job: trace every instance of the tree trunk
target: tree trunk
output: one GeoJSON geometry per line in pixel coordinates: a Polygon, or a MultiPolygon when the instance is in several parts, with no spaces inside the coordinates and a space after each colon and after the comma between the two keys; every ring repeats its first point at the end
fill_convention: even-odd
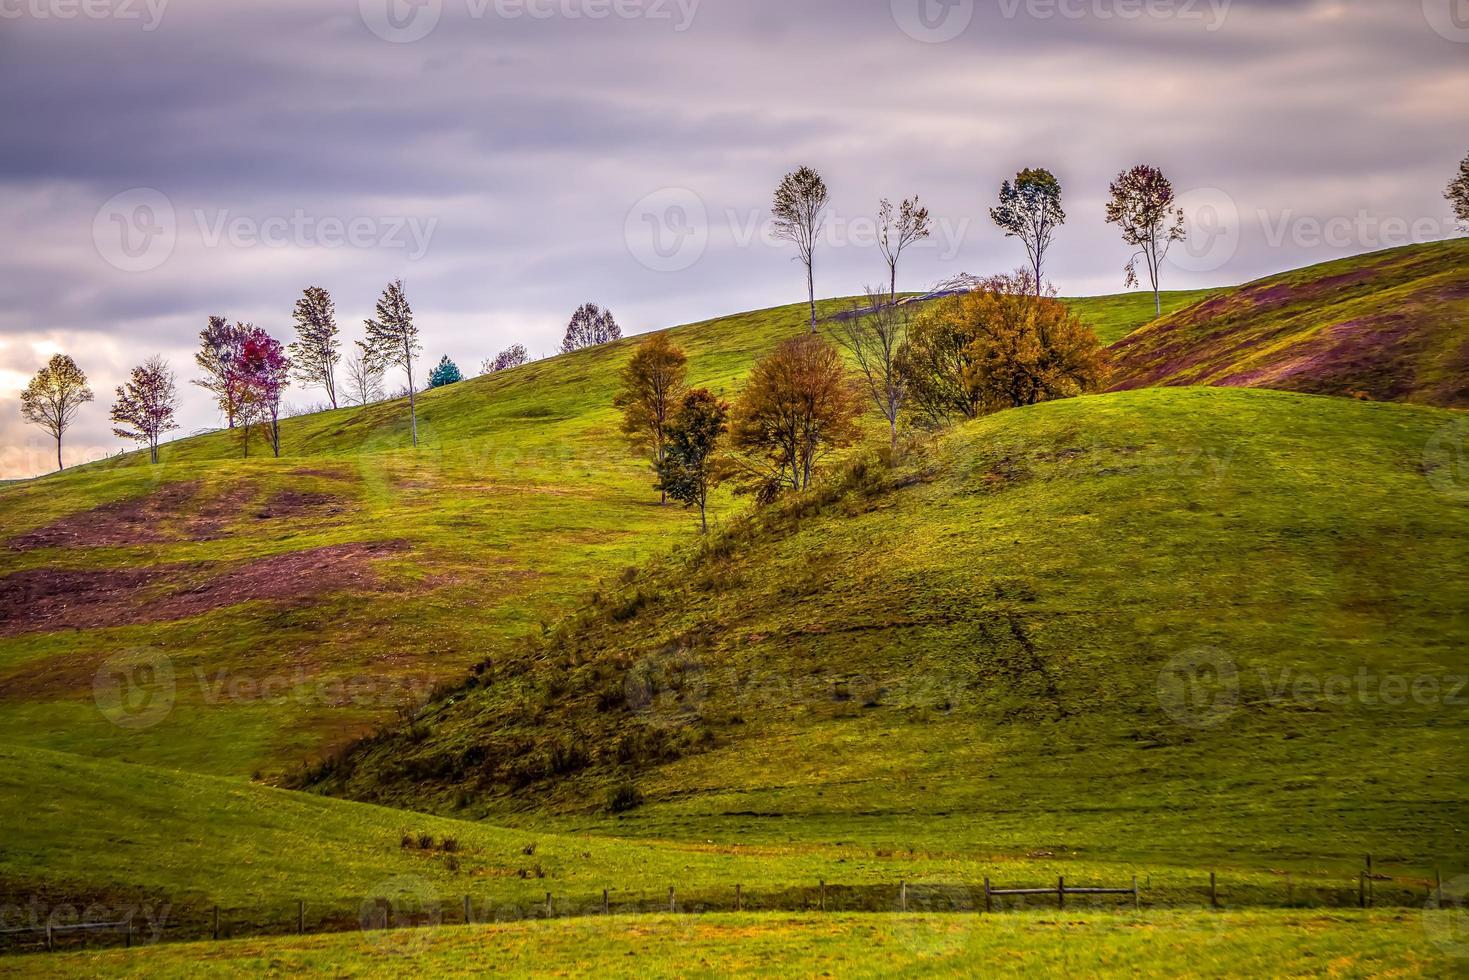
{"type": "Polygon", "coordinates": [[[808,259],[807,266],[808,296],[810,307],[810,332],[814,335],[817,331],[817,323],[816,310],[814,298],[814,278],[812,262],[808,259]]]}
{"type": "Polygon", "coordinates": [[[1160,293],[1156,285],[1154,290],[1155,294],[1155,317],[1161,317],[1161,300],[1160,293]]]}
{"type": "Polygon", "coordinates": [[[896,424],[896,417],[894,416],[889,418],[890,428],[891,448],[895,454],[898,446],[898,438],[896,424]]]}
{"type": "Polygon", "coordinates": [[[890,305],[896,305],[896,261],[890,261],[890,305]]]}
{"type": "Polygon", "coordinates": [[[62,460],[62,438],[59,433],[57,436],[57,452],[58,472],[65,470],[62,460]]]}
{"type": "Polygon", "coordinates": [[[418,437],[416,421],[416,403],[412,367],[411,355],[406,358],[410,406],[412,444],[416,449],[418,445],[418,437]]]}

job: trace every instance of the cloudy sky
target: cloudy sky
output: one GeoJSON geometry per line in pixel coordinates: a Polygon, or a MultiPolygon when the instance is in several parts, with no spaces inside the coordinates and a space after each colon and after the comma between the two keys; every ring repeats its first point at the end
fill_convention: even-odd
{"type": "MultiPolygon", "coordinates": [[[[1442,191],[1469,146],[1469,0],[235,0],[0,0],[0,434],[0,476],[32,475],[52,465],[47,435],[21,422],[17,392],[53,351],[73,353],[99,393],[70,436],[69,462],[120,449],[105,418],[113,389],[133,363],[162,352],[186,381],[196,336],[211,313],[251,321],[289,340],[293,301],[308,284],[332,291],[346,338],[354,340],[384,283],[403,277],[430,361],[447,352],[467,371],[512,342],[550,353],[572,309],[588,299],[611,307],[628,333],[802,299],[803,278],[789,251],[768,240],[767,201],[782,173],[804,162],[821,170],[833,192],[826,237],[817,254],[818,292],[847,295],[883,278],[870,227],[879,198],[918,194],[934,214],[936,235],[904,258],[899,285],[916,289],[956,273],[1009,270],[1023,255],[986,217],[1001,180],[1025,166],[1048,166],[1064,183],[1067,214],[1047,271],[1063,294],[1119,292],[1128,251],[1101,217],[1108,179],[1133,163],[1154,162],[1172,177],[1190,217],[1194,240],[1165,269],[1165,288],[1229,284],[1326,258],[1454,234],[1442,191]]],[[[219,424],[202,391],[185,385],[184,432],[219,424]]],[[[287,401],[308,406],[320,393],[292,389],[287,401]]]]}

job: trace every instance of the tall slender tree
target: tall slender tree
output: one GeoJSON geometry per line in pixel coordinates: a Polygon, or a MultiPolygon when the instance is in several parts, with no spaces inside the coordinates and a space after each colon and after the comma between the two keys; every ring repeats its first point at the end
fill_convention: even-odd
{"type": "Polygon", "coordinates": [[[884,302],[881,287],[868,287],[865,307],[842,321],[835,332],[839,344],[847,350],[857,365],[863,386],[890,427],[890,447],[896,451],[898,443],[898,419],[907,400],[907,383],[897,367],[897,355],[905,337],[908,321],[908,307],[884,302]]]}
{"type": "Polygon", "coordinates": [[[193,380],[194,384],[212,393],[219,409],[231,430],[236,426],[244,392],[239,362],[248,325],[241,323],[232,324],[223,316],[210,316],[207,327],[200,334],[201,348],[195,355],[195,361],[204,373],[204,378],[193,380]]]}
{"type": "MultiPolygon", "coordinates": [[[[889,303],[896,303],[896,282],[897,268],[901,254],[907,247],[930,236],[930,222],[928,209],[920,205],[917,196],[901,201],[895,214],[893,206],[886,197],[880,201],[878,216],[879,231],[878,244],[889,269],[889,303]]],[[[869,290],[869,299],[873,294],[869,290]]]]}
{"type": "Polygon", "coordinates": [[[1160,277],[1162,264],[1172,244],[1186,239],[1187,235],[1183,210],[1176,206],[1172,184],[1159,169],[1146,165],[1140,165],[1120,174],[1110,186],[1111,197],[1106,206],[1106,221],[1119,225],[1125,242],[1138,249],[1126,267],[1126,285],[1129,289],[1138,284],[1137,264],[1140,259],[1145,265],[1154,294],[1156,315],[1161,315],[1160,277]]]}
{"type": "Polygon", "coordinates": [[[406,371],[411,423],[412,445],[418,446],[418,433],[416,419],[416,395],[413,371],[414,358],[421,350],[412,312],[405,295],[402,280],[398,279],[388,285],[376,305],[376,318],[365,321],[367,340],[360,342],[365,356],[377,365],[402,367],[406,371]]]}
{"type": "Polygon", "coordinates": [[[804,266],[810,307],[810,332],[815,334],[817,321],[814,293],[814,248],[824,226],[824,211],[829,199],[828,190],[821,176],[811,167],[803,166],[785,175],[776,189],[772,205],[773,231],[778,239],[790,242],[796,246],[799,259],[804,266]]]}
{"type": "Polygon", "coordinates": [[[313,286],[305,289],[302,297],[297,301],[293,315],[296,322],[298,339],[289,346],[289,354],[294,376],[305,385],[322,388],[326,393],[333,409],[338,407],[335,372],[340,356],[340,345],[333,301],[327,289],[313,286]]]}
{"type": "Polygon", "coordinates": [[[84,373],[70,356],[58,353],[51,357],[47,365],[40,369],[21,394],[22,417],[28,422],[39,425],[55,439],[58,471],[63,470],[62,447],[64,433],[69,428],[82,404],[93,401],[94,396],[84,373]]]}
{"type": "Polygon", "coordinates": [[[1464,231],[1469,232],[1469,154],[1460,163],[1457,176],[1448,186],[1445,193],[1446,199],[1451,203],[1457,220],[1464,231]]]}
{"type": "Polygon", "coordinates": [[[666,427],[683,394],[687,360],[686,353],[661,332],[648,336],[638,347],[622,371],[621,388],[613,402],[623,413],[622,431],[629,437],[635,450],[651,453],[653,469],[657,470],[665,456],[666,427]]]}
{"type": "Polygon", "coordinates": [[[1050,171],[1043,169],[1025,169],[1017,174],[1013,184],[1007,180],[1002,183],[998,206],[990,210],[991,217],[1007,236],[1019,238],[1025,246],[1037,291],[1041,288],[1045,254],[1051,242],[1055,228],[1064,223],[1066,216],[1061,204],[1061,184],[1050,171]]]}
{"type": "Polygon", "coordinates": [[[111,411],[111,419],[117,426],[113,431],[118,437],[146,443],[150,451],[150,461],[157,465],[160,436],[165,432],[178,428],[175,418],[178,396],[174,374],[161,356],[154,356],[132,370],[129,381],[116,389],[116,401],[111,411]]]}

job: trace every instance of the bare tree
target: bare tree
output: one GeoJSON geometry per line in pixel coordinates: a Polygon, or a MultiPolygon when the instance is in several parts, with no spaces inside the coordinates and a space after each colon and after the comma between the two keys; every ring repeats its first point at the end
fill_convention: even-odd
{"type": "Polygon", "coordinates": [[[775,237],[795,244],[805,269],[810,307],[810,331],[815,334],[817,321],[814,294],[814,247],[823,227],[823,213],[829,197],[827,188],[819,174],[810,167],[803,166],[785,175],[776,190],[772,206],[775,237]]]}
{"type": "MultiPolygon", "coordinates": [[[[896,216],[891,202],[885,198],[880,201],[878,216],[879,226],[879,247],[888,265],[890,285],[888,302],[896,304],[896,276],[898,263],[902,252],[909,246],[930,236],[930,220],[927,208],[920,206],[917,196],[900,202],[896,216]]],[[[869,290],[868,295],[870,300],[874,294],[869,290]]]]}
{"type": "Polygon", "coordinates": [[[1174,191],[1170,181],[1155,167],[1140,165],[1119,175],[1110,188],[1111,197],[1106,207],[1106,221],[1120,225],[1125,243],[1138,248],[1126,268],[1126,286],[1130,288],[1138,284],[1137,261],[1144,260],[1155,297],[1155,312],[1161,317],[1161,301],[1159,284],[1161,265],[1173,243],[1184,240],[1187,234],[1182,209],[1175,206],[1174,191]]]}
{"type": "Polygon", "coordinates": [[[298,340],[290,345],[289,350],[293,375],[305,385],[319,387],[325,391],[333,409],[338,407],[335,373],[335,367],[340,358],[340,345],[333,301],[328,291],[320,287],[313,286],[305,289],[302,297],[297,301],[293,316],[297,324],[298,340]]]}
{"type": "Polygon", "coordinates": [[[116,389],[116,401],[111,412],[111,420],[118,425],[113,431],[118,437],[146,443],[150,451],[150,462],[158,463],[158,446],[162,433],[178,428],[175,418],[178,396],[174,374],[161,356],[155,356],[133,369],[128,383],[116,389]]]}
{"type": "Polygon", "coordinates": [[[406,299],[402,282],[400,278],[389,284],[376,305],[376,318],[365,321],[367,336],[365,342],[359,342],[366,357],[377,366],[401,366],[407,374],[407,392],[410,408],[412,443],[416,448],[418,441],[416,414],[416,395],[413,373],[413,359],[421,350],[412,312],[406,299]]]}
{"type": "Polygon", "coordinates": [[[848,351],[857,365],[865,388],[879,411],[889,424],[891,447],[896,450],[898,442],[898,418],[907,398],[907,385],[897,366],[897,355],[906,333],[908,318],[907,308],[884,302],[881,287],[867,287],[867,308],[861,313],[842,320],[836,330],[836,338],[839,344],[848,351]]]}
{"type": "Polygon", "coordinates": [[[492,359],[485,360],[481,366],[481,375],[490,374],[520,366],[529,362],[529,356],[525,347],[520,344],[515,344],[498,354],[492,359]]]}
{"type": "Polygon", "coordinates": [[[363,406],[382,400],[385,396],[383,384],[384,368],[380,365],[376,364],[360,350],[349,356],[346,362],[346,373],[348,385],[346,394],[348,398],[363,406]]]}
{"type": "Polygon", "coordinates": [[[595,303],[585,303],[575,311],[569,322],[561,347],[561,353],[567,353],[607,343],[621,338],[621,331],[610,310],[604,310],[595,303]]]}
{"type": "Polygon", "coordinates": [[[1042,286],[1044,257],[1052,239],[1055,228],[1064,223],[1066,217],[1061,205],[1061,185],[1052,173],[1044,169],[1027,169],[1018,173],[1013,184],[1007,180],[1002,185],[998,206],[990,210],[991,217],[1007,236],[1020,238],[1026,249],[1037,290],[1042,286]]]}
{"type": "Polygon", "coordinates": [[[41,426],[55,439],[58,470],[64,469],[62,454],[63,435],[70,426],[82,404],[93,401],[94,397],[85,375],[70,356],[58,353],[51,357],[47,365],[41,369],[22,392],[21,399],[22,416],[27,422],[41,426]]]}

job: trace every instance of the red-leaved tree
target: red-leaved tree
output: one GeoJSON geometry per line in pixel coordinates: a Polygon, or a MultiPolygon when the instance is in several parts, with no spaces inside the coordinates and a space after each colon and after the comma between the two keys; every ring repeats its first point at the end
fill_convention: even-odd
{"type": "Polygon", "coordinates": [[[267,433],[274,455],[280,457],[280,412],[282,393],[287,386],[291,363],[281,343],[260,328],[250,325],[245,328],[238,369],[242,379],[245,455],[248,456],[250,425],[253,420],[267,426],[267,433]]]}

